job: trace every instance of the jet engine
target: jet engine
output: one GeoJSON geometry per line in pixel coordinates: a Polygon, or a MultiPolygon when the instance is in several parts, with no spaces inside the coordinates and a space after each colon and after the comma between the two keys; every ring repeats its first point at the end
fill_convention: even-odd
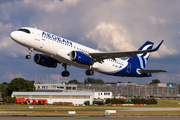
{"type": "Polygon", "coordinates": [[[90,56],[87,55],[81,52],[77,51],[71,51],[70,56],[71,60],[82,64],[88,65],[92,65],[94,63],[90,56]]]}
{"type": "Polygon", "coordinates": [[[35,63],[43,66],[46,67],[56,68],[57,66],[57,61],[51,57],[49,57],[43,54],[35,54],[34,59],[34,61],[35,63]]]}

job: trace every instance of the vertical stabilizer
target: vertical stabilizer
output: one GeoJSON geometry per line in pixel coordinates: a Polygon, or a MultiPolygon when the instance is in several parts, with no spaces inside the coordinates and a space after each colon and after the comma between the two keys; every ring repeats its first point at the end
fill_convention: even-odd
{"type": "MultiPolygon", "coordinates": [[[[147,63],[148,59],[150,55],[150,53],[145,53],[141,54],[136,55],[138,56],[133,56],[133,59],[129,58],[128,61],[130,64],[134,65],[143,69],[145,69],[145,67],[147,63]]],[[[153,43],[149,41],[146,42],[146,43],[141,46],[138,50],[147,50],[152,49],[154,43],[153,43]]]]}

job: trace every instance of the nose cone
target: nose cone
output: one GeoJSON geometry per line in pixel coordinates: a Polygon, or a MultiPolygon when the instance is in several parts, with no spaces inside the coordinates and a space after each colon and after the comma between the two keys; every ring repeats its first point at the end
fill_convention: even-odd
{"type": "Polygon", "coordinates": [[[16,32],[14,31],[10,33],[10,37],[14,40],[16,40],[17,36],[16,32]]]}

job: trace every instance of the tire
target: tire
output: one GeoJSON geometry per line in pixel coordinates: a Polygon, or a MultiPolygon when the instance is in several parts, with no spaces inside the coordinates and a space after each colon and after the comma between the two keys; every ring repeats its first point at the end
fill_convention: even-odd
{"type": "Polygon", "coordinates": [[[32,57],[29,55],[24,56],[27,58],[25,59],[30,59],[32,57]]]}

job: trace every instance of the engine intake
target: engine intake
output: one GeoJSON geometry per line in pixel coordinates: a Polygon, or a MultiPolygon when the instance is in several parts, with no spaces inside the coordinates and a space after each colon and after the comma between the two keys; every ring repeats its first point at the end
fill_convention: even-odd
{"type": "Polygon", "coordinates": [[[51,57],[49,57],[43,54],[35,54],[34,59],[34,61],[35,63],[43,66],[46,67],[56,68],[57,66],[57,61],[51,57]]]}
{"type": "Polygon", "coordinates": [[[72,51],[70,54],[70,59],[73,61],[83,64],[88,65],[92,65],[94,63],[90,56],[87,55],[81,52],[77,51],[72,51]]]}

